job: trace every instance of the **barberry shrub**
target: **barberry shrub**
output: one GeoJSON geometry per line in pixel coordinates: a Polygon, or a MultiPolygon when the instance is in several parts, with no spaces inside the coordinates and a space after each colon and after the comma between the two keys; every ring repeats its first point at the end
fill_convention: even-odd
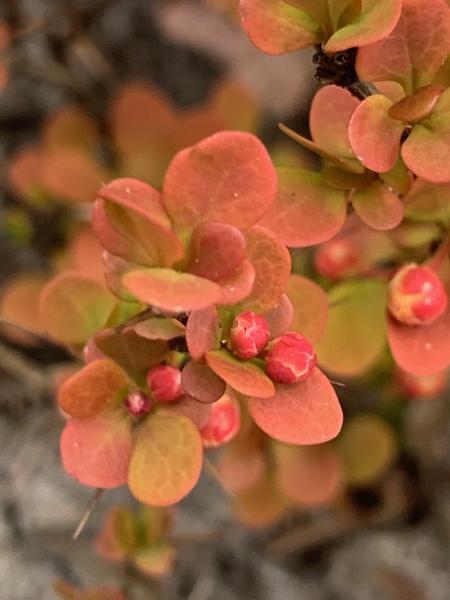
{"type": "Polygon", "coordinates": [[[310,111],[310,138],[283,126],[282,131],[321,159],[316,170],[291,165],[275,168],[263,144],[252,134],[224,130],[180,150],[168,165],[160,190],[135,177],[116,178],[98,190],[92,213],[92,226],[103,253],[104,281],[72,271],[61,274],[45,286],[40,299],[40,320],[50,337],[66,344],[86,363],[60,386],[57,402],[68,419],[61,437],[62,460],[67,472],[88,487],[113,488],[127,483],[132,494],[143,503],[160,508],[180,501],[197,484],[205,449],[224,445],[220,473],[239,498],[237,513],[242,520],[263,523],[294,505],[319,505],[336,499],[346,484],[364,485],[389,467],[398,451],[392,429],[377,415],[360,415],[348,420],[339,439],[343,415],[330,376],[348,378],[364,376],[374,367],[390,371],[409,396],[426,395],[431,376],[442,382],[450,362],[449,245],[450,126],[448,122],[450,31],[450,8],[444,0],[370,0],[364,1],[240,0],[244,27],[257,47],[274,55],[315,45],[316,76],[325,85],[315,94],[310,111]]]}

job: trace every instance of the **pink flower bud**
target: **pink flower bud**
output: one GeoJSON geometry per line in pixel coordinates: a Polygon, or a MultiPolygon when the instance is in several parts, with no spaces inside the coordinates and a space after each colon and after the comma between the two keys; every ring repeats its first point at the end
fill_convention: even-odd
{"type": "Polygon", "coordinates": [[[446,390],[448,381],[448,373],[446,369],[430,375],[423,375],[419,376],[408,373],[398,368],[395,374],[395,379],[399,387],[405,395],[411,398],[432,398],[441,394],[446,390]]]}
{"type": "Polygon", "coordinates": [[[275,338],[269,345],[265,356],[266,372],[273,381],[280,383],[291,384],[306,380],[317,363],[317,359],[314,349],[309,341],[302,335],[295,332],[289,332],[275,338]]]}
{"type": "Polygon", "coordinates": [[[140,391],[137,390],[130,393],[127,397],[125,401],[125,405],[131,415],[135,417],[141,417],[147,415],[151,408],[151,403],[149,398],[140,391]]]}
{"type": "Polygon", "coordinates": [[[181,371],[174,367],[167,365],[160,365],[149,370],[147,374],[147,383],[154,399],[160,403],[166,403],[174,401],[178,399],[184,394],[181,385],[181,371]]]}
{"type": "Polygon", "coordinates": [[[398,271],[389,284],[388,307],[392,315],[399,321],[407,325],[418,325],[430,323],[443,314],[447,307],[448,300],[446,291],[438,275],[429,266],[419,266],[415,264],[410,264],[404,266],[398,271]]]}
{"type": "Polygon", "coordinates": [[[270,333],[268,324],[265,318],[251,311],[245,311],[236,316],[233,322],[230,334],[230,345],[233,352],[238,358],[245,359],[250,359],[256,357],[266,346],[270,337],[270,333]]]}
{"type": "Polygon", "coordinates": [[[355,247],[348,239],[333,239],[321,245],[316,252],[314,260],[317,271],[323,276],[333,280],[340,280],[357,273],[359,265],[359,257],[355,247]]]}
{"type": "Polygon", "coordinates": [[[219,400],[210,405],[210,410],[208,419],[206,423],[200,430],[203,441],[204,447],[217,447],[230,441],[238,432],[240,428],[240,409],[238,401],[227,392],[219,400]]]}

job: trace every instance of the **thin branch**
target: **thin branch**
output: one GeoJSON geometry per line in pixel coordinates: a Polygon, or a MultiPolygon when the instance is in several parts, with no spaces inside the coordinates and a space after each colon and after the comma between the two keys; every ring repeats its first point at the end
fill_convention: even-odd
{"type": "Polygon", "coordinates": [[[72,536],[72,541],[76,541],[85,527],[94,509],[104,494],[105,490],[101,488],[97,488],[85,511],[82,516],[80,521],[72,536]]]}
{"type": "Polygon", "coordinates": [[[204,464],[206,472],[218,483],[221,488],[226,494],[226,495],[234,501],[236,501],[236,496],[234,493],[224,481],[220,473],[212,461],[205,457],[204,460],[204,464]]]}

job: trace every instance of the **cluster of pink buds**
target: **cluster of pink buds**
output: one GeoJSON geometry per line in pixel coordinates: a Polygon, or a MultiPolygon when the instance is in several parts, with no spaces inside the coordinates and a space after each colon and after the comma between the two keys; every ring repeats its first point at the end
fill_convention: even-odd
{"type": "Polygon", "coordinates": [[[183,396],[183,390],[181,384],[181,370],[166,364],[154,367],[148,371],[146,379],[150,395],[148,396],[141,391],[135,390],[128,395],[125,401],[125,405],[132,416],[139,418],[144,416],[149,413],[154,403],[164,404],[178,400],[183,396]]]}
{"type": "Polygon", "coordinates": [[[276,337],[270,341],[270,331],[269,326],[265,318],[251,311],[245,311],[235,317],[230,334],[230,348],[237,357],[243,359],[250,359],[259,356],[264,359],[267,374],[275,383],[292,384],[306,380],[317,363],[316,354],[310,342],[301,334],[294,332],[285,333],[276,337]]]}
{"type": "Polygon", "coordinates": [[[407,325],[424,325],[433,322],[445,312],[448,303],[447,292],[438,274],[428,266],[420,266],[413,263],[404,266],[396,273],[389,285],[388,306],[390,313],[400,322],[407,325]]]}

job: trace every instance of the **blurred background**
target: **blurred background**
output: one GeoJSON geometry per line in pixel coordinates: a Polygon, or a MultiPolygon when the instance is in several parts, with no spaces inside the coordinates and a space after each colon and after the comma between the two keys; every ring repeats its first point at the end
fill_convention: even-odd
{"type": "MultiPolygon", "coordinates": [[[[49,600],[57,597],[52,589],[54,580],[64,580],[79,589],[110,586],[103,596],[66,595],[70,600],[115,600],[114,590],[121,590],[128,600],[377,600],[447,600],[450,596],[450,409],[445,384],[433,388],[432,399],[402,382],[386,391],[383,382],[384,364],[363,380],[350,383],[340,391],[349,418],[339,442],[317,457],[307,456],[302,467],[278,476],[283,503],[261,490],[257,496],[240,496],[240,502],[221,485],[221,473],[207,471],[192,495],[175,510],[171,534],[178,555],[169,573],[157,579],[147,577],[127,563],[112,564],[100,556],[93,544],[110,506],[134,504],[124,489],[105,494],[77,542],[70,539],[93,492],[68,478],[60,465],[58,446],[63,420],[56,410],[52,394],[59,378],[72,367],[67,352],[30,331],[39,331],[37,300],[42,284],[53,274],[68,267],[98,277],[100,269],[89,228],[89,201],[102,182],[121,175],[142,178],[159,188],[167,163],[179,149],[223,128],[254,131],[264,140],[277,164],[313,165],[311,157],[280,134],[276,123],[282,121],[303,134],[308,133],[307,114],[316,85],[309,51],[273,58],[253,48],[240,27],[235,0],[1,0],[0,9],[0,600],[49,600]],[[318,495],[301,492],[318,488],[318,495]]],[[[302,265],[303,255],[294,255],[294,264],[302,265]]],[[[226,463],[220,463],[225,478],[226,463]]]]}

